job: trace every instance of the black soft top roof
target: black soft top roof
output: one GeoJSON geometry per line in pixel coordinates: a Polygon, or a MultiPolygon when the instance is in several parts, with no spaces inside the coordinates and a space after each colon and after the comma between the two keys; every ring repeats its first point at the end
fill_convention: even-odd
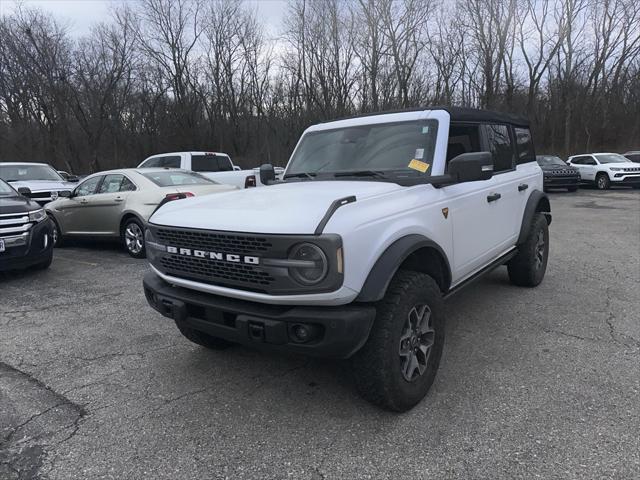
{"type": "Polygon", "coordinates": [[[452,122],[493,122],[510,124],[518,126],[529,127],[529,120],[519,115],[497,112],[493,111],[463,107],[441,106],[425,106],[398,110],[378,112],[359,115],[345,118],[355,118],[395,113],[430,110],[443,110],[449,113],[452,122]]]}

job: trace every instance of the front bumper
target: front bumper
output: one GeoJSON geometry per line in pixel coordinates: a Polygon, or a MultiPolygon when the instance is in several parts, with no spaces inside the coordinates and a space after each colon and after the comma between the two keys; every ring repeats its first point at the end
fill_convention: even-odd
{"type": "Polygon", "coordinates": [[[19,269],[23,269],[46,261],[52,253],[53,248],[52,235],[52,227],[51,220],[47,219],[30,228],[27,236],[20,235],[20,239],[14,238],[18,236],[12,236],[10,241],[5,242],[6,250],[0,254],[0,271],[19,269]]]}
{"type": "Polygon", "coordinates": [[[578,187],[580,180],[580,176],[579,175],[575,176],[544,176],[544,188],[551,188],[558,187],[556,188],[578,187]]]}
{"type": "Polygon", "coordinates": [[[618,184],[631,185],[636,185],[640,184],[640,175],[630,175],[621,173],[617,173],[612,176],[610,174],[610,179],[612,183],[618,184]]]}
{"type": "Polygon", "coordinates": [[[150,271],[145,276],[143,282],[145,295],[150,305],[161,314],[184,324],[189,327],[226,340],[269,350],[298,353],[307,355],[332,358],[348,358],[361,348],[367,339],[376,314],[375,308],[369,304],[323,307],[267,305],[208,294],[170,285],[150,271]],[[292,326],[298,324],[311,325],[319,335],[307,343],[296,343],[292,334],[292,326]]]}

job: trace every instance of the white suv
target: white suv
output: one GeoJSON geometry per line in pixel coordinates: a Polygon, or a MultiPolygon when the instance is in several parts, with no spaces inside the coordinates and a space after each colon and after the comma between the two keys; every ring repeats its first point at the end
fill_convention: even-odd
{"type": "Polygon", "coordinates": [[[640,166],[639,166],[624,156],[616,153],[596,153],[571,156],[568,160],[568,164],[573,166],[579,170],[582,183],[594,183],[598,189],[603,190],[609,189],[611,185],[630,185],[636,188],[640,188],[640,166]]]}
{"type": "Polygon", "coordinates": [[[543,174],[536,160],[527,120],[501,114],[460,108],[437,108],[351,118],[312,126],[305,131],[290,158],[283,181],[275,181],[271,165],[262,166],[260,172],[265,188],[244,190],[166,204],[151,217],[146,234],[151,271],[144,278],[144,293],[151,306],[174,321],[184,337],[208,348],[222,348],[234,342],[267,349],[338,358],[349,358],[358,389],[369,401],[391,410],[404,411],[418,403],[428,391],[438,369],[445,334],[442,300],[487,271],[506,264],[512,284],[531,287],[540,284],[545,273],[549,248],[550,203],[543,191],[543,174]]]}

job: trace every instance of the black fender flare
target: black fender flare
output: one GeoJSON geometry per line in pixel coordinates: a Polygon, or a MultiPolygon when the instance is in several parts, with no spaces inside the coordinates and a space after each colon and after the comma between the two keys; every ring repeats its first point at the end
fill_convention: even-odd
{"type": "Polygon", "coordinates": [[[547,195],[539,190],[533,190],[527,201],[524,212],[517,244],[520,245],[527,239],[533,218],[536,212],[540,212],[544,213],[547,220],[547,224],[550,224],[552,219],[550,203],[547,195]]]}
{"type": "Polygon", "coordinates": [[[392,243],[379,257],[370,271],[364,284],[356,300],[358,302],[376,302],[383,298],[392,279],[403,262],[413,253],[420,249],[425,247],[434,249],[439,255],[443,263],[444,270],[441,288],[444,292],[449,289],[451,282],[451,270],[448,259],[444,251],[437,243],[422,235],[416,234],[410,234],[399,239],[392,243]]]}

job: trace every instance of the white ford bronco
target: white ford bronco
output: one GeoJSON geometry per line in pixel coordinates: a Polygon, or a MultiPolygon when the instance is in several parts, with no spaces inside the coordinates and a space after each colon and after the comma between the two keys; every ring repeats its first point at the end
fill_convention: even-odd
{"type": "Polygon", "coordinates": [[[443,300],[482,274],[504,264],[514,285],[532,287],[541,283],[548,263],[550,203],[543,191],[543,175],[537,163],[527,121],[517,117],[479,110],[441,107],[357,117],[312,126],[305,131],[292,154],[282,180],[274,180],[273,166],[264,165],[259,172],[266,187],[187,199],[165,205],[151,217],[146,235],[151,270],[144,278],[144,293],[151,306],[174,321],[185,338],[209,348],[222,348],[234,343],[317,356],[349,359],[358,391],[368,400],[387,409],[404,412],[420,402],[434,381],[443,349],[444,335],[443,300]]]}

